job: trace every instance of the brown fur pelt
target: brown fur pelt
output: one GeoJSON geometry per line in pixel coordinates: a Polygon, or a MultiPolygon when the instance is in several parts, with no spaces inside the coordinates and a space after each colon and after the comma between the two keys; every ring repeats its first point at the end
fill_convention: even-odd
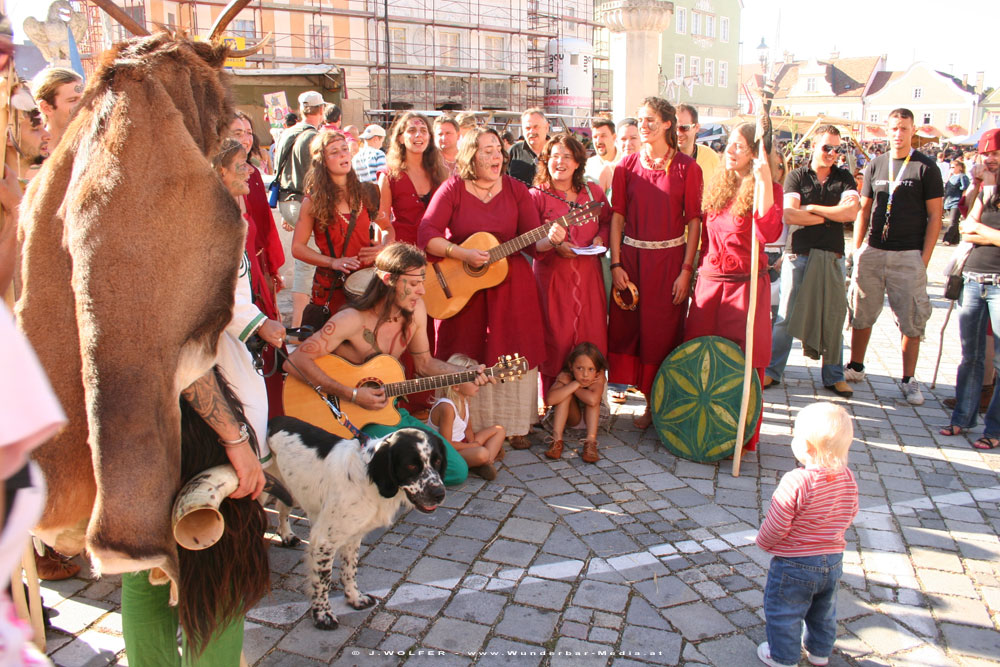
{"type": "MultiPolygon", "coordinates": [[[[264,538],[267,521],[263,506],[248,497],[224,500],[219,507],[225,523],[224,533],[216,544],[205,550],[179,549],[180,583],[178,614],[189,645],[199,655],[216,629],[242,616],[270,591],[267,543],[264,538]]],[[[206,469],[228,462],[225,450],[218,443],[218,436],[198,414],[182,399],[180,403],[182,418],[182,456],[181,475],[183,484],[206,469]]],[[[242,405],[217,367],[215,373],[222,391],[238,420],[246,422],[242,405]]],[[[251,428],[251,443],[255,452],[259,452],[258,443],[251,428]]]]}
{"type": "Polygon", "coordinates": [[[67,429],[34,452],[50,486],[45,509],[36,532],[48,543],[72,555],[86,546],[98,572],[115,573],[160,568],[176,583],[179,577],[177,549],[170,528],[170,506],[181,484],[180,391],[213,366],[218,337],[232,316],[235,283],[246,231],[239,209],[208,161],[227,131],[234,112],[222,68],[227,48],[166,33],[126,41],[105,53],[63,138],[28,189],[21,210],[19,235],[23,289],[16,307],[18,323],[34,347],[69,418],[67,429]]]}

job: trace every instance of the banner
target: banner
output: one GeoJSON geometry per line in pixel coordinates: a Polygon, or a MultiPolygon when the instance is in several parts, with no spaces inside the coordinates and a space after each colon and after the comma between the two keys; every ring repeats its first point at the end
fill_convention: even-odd
{"type": "Polygon", "coordinates": [[[287,100],[285,90],[272,93],[266,94],[262,97],[264,97],[266,112],[266,117],[271,128],[281,130],[284,126],[284,120],[290,110],[287,104],[287,100]]]}

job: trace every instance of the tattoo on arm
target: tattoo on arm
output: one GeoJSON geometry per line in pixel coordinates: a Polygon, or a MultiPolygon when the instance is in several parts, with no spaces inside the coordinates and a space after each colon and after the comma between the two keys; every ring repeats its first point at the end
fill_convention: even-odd
{"type": "Polygon", "coordinates": [[[223,395],[213,371],[209,371],[182,391],[182,395],[206,422],[214,430],[222,437],[228,437],[239,431],[239,425],[223,395]]]}

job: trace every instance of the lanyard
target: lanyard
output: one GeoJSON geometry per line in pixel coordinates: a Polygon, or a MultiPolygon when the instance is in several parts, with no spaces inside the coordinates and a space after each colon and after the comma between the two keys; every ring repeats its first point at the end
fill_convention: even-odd
{"type": "Polygon", "coordinates": [[[893,174],[893,159],[890,155],[888,164],[889,180],[889,194],[886,207],[886,217],[881,236],[883,242],[886,242],[888,236],[890,215],[895,192],[900,182],[913,153],[912,147],[899,171],[898,178],[893,174]]]}

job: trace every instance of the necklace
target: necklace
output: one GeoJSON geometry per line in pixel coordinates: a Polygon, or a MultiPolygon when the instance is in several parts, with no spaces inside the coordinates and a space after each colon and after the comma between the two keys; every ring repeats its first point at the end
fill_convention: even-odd
{"type": "Polygon", "coordinates": [[[484,194],[477,195],[484,203],[490,201],[496,193],[493,191],[496,186],[496,182],[487,188],[480,187],[475,181],[469,181],[470,184],[479,192],[484,194]]]}
{"type": "Polygon", "coordinates": [[[650,154],[650,149],[645,147],[640,152],[640,159],[644,167],[651,170],[657,170],[668,171],[675,153],[674,149],[669,149],[669,153],[662,158],[653,158],[650,154]]]}

